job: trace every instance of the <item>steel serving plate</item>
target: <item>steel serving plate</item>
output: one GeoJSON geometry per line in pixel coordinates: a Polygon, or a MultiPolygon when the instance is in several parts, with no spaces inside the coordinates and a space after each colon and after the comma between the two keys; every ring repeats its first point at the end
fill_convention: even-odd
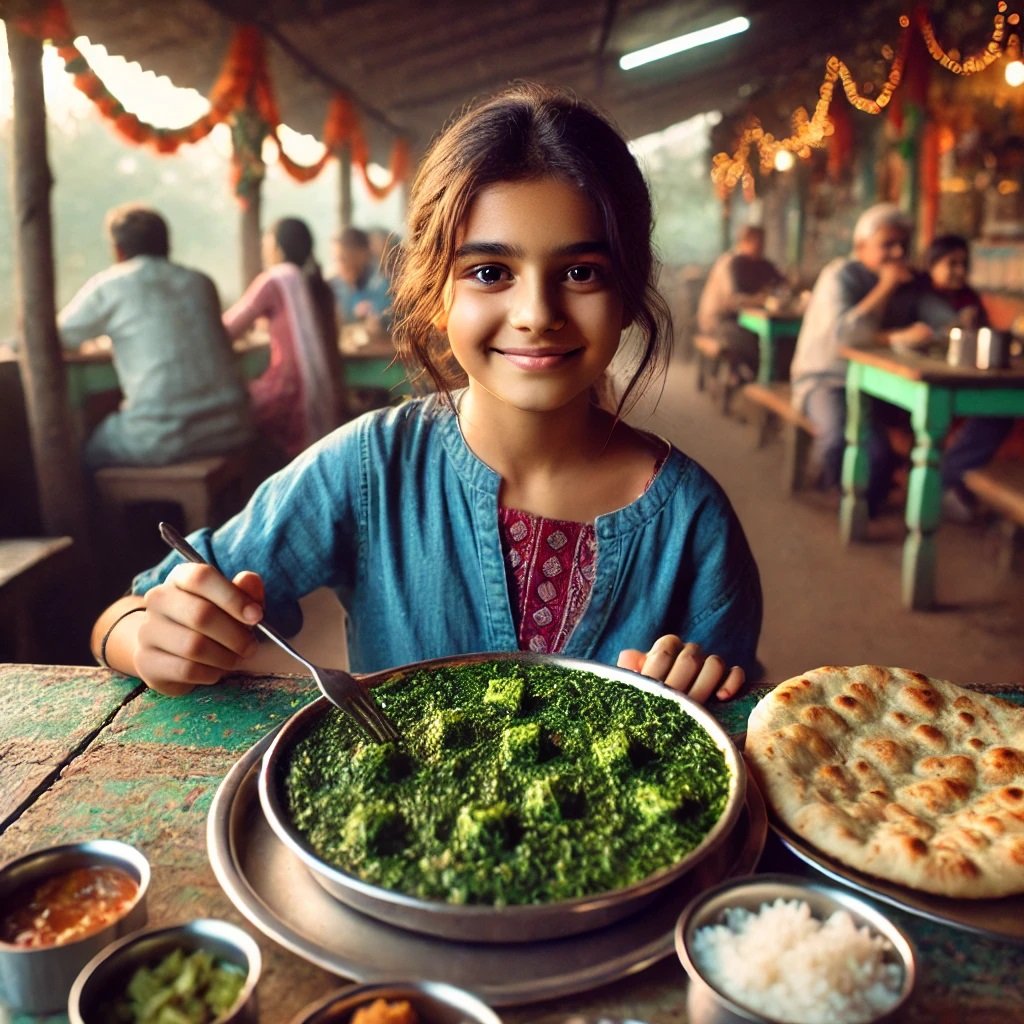
{"type": "Polygon", "coordinates": [[[832,880],[919,917],[991,938],[1012,940],[1024,944],[1024,895],[971,899],[947,897],[909,888],[887,880],[860,872],[823,853],[771,815],[770,826],[784,846],[802,861],[832,880]]]}
{"type": "Polygon", "coordinates": [[[728,877],[749,874],[755,869],[766,842],[767,820],[765,804],[753,779],[748,780],[743,808],[736,825],[713,857],[704,858],[695,868],[662,890],[661,897],[641,913],[633,914],[608,927],[568,937],[525,943],[473,943],[439,939],[366,916],[330,895],[273,832],[262,811],[257,790],[262,757],[273,739],[273,732],[256,743],[232,767],[214,795],[207,821],[208,854],[215,876],[230,901],[251,924],[283,948],[327,971],[361,982],[399,977],[445,982],[469,990],[493,1006],[519,1006],[587,991],[641,971],[672,955],[674,927],[680,911],[694,896],[728,877]]]}
{"type": "Polygon", "coordinates": [[[424,671],[499,661],[540,664],[582,671],[673,701],[703,728],[722,752],[730,772],[730,784],[725,809],[700,844],[675,863],[626,888],[585,897],[548,903],[506,906],[460,905],[425,899],[373,885],[321,859],[291,821],[280,790],[291,750],[331,708],[322,698],[300,709],[284,724],[264,757],[258,788],[264,813],[279,839],[304,863],[321,885],[336,898],[369,915],[402,927],[448,938],[485,942],[527,942],[585,932],[616,921],[655,899],[661,890],[689,871],[717,848],[735,825],[742,809],[746,782],[746,766],[730,736],[704,707],[659,683],[629,671],[583,660],[547,655],[515,653],[483,653],[423,661],[361,678],[369,687],[424,671]]]}

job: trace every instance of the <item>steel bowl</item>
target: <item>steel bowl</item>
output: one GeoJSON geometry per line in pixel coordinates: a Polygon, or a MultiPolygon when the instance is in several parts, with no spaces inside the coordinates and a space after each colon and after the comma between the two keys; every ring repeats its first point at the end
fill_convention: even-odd
{"type": "Polygon", "coordinates": [[[118,941],[92,959],[82,970],[72,985],[67,1004],[69,1024],[98,1024],[109,1019],[104,1012],[105,1005],[118,998],[137,969],[143,966],[154,966],[177,948],[190,952],[199,949],[209,950],[217,959],[239,966],[245,973],[245,982],[230,1010],[217,1018],[217,1024],[255,1024],[258,1018],[256,988],[261,970],[261,953],[258,945],[243,929],[226,921],[213,919],[200,919],[181,925],[148,929],[118,941]]]}
{"type": "Polygon", "coordinates": [[[113,940],[143,926],[146,921],[146,899],[150,878],[150,867],[145,857],[134,847],[118,841],[100,839],[37,850],[7,863],[0,870],[0,906],[10,907],[17,895],[59,872],[94,865],[112,865],[124,870],[136,880],[138,887],[134,900],[122,916],[97,932],[68,943],[27,949],[0,941],[0,1002],[27,1013],[63,1012],[72,984],[82,967],[113,940]]]}
{"type": "Polygon", "coordinates": [[[675,702],[708,732],[723,754],[730,773],[730,786],[725,809],[701,843],[677,862],[628,887],[591,896],[542,904],[505,906],[459,905],[424,899],[375,886],[319,858],[290,820],[280,787],[291,750],[331,707],[323,698],[300,709],[281,728],[264,757],[259,778],[260,801],[269,824],[281,842],[297,856],[327,892],[339,900],[372,917],[406,929],[463,941],[498,942],[527,942],[577,934],[602,927],[635,912],[658,897],[658,893],[712,853],[736,825],[745,799],[746,771],[743,760],[726,731],[704,707],[665,686],[633,672],[579,659],[521,653],[486,653],[423,661],[361,678],[368,687],[428,669],[495,661],[547,664],[587,672],[675,702]]]}
{"type": "Polygon", "coordinates": [[[693,1024],[785,1024],[778,1018],[765,1016],[739,1002],[729,993],[709,981],[695,961],[693,951],[695,933],[704,926],[722,923],[727,908],[742,908],[755,913],[762,905],[780,899],[806,901],[814,918],[825,919],[836,911],[848,911],[857,926],[865,926],[888,941],[887,961],[898,964],[902,972],[902,982],[896,1002],[890,1009],[864,1020],[863,1024],[879,1024],[899,1021],[914,990],[916,978],[916,953],[907,935],[871,904],[849,891],[801,877],[778,874],[755,876],[728,880],[695,897],[679,916],[675,932],[675,946],[678,957],[689,977],[687,997],[687,1019],[693,1024]]]}
{"type": "Polygon", "coordinates": [[[501,1018],[482,1000],[461,988],[445,983],[430,981],[382,981],[343,988],[306,1007],[290,1020],[287,1024],[345,1024],[357,1009],[382,998],[390,1002],[403,1001],[410,1003],[418,1019],[418,1024],[501,1024],[501,1018]]]}

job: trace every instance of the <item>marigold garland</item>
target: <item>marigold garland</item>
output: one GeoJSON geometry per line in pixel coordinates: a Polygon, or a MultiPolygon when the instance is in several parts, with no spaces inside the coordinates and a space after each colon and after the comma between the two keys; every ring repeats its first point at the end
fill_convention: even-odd
{"type": "Polygon", "coordinates": [[[847,101],[857,109],[870,114],[880,114],[889,103],[903,78],[911,26],[916,25],[932,58],[948,71],[965,76],[978,73],[1003,56],[1007,22],[1017,24],[1019,15],[1006,16],[1007,2],[999,0],[992,34],[983,51],[962,61],[954,58],[938,41],[931,19],[923,5],[915,8],[912,16],[902,15],[899,20],[901,29],[897,49],[885,48],[882,52],[890,62],[889,74],[874,99],[861,95],[848,66],[835,55],[829,56],[813,117],[808,118],[805,107],[797,108],[793,115],[793,134],[780,140],[765,131],[757,118],[751,118],[742,130],[733,153],[719,152],[712,159],[711,176],[720,197],[724,199],[739,184],[748,200],[754,196],[754,178],[750,152],[757,147],[761,169],[771,169],[778,151],[785,150],[806,158],[813,148],[822,148],[834,133],[833,120],[828,113],[837,81],[841,81],[847,101]]]}
{"type": "Polygon", "coordinates": [[[176,129],[154,127],[125,109],[89,64],[74,42],[76,36],[61,0],[51,0],[41,10],[17,20],[18,28],[34,37],[52,41],[74,83],[122,137],[136,145],[148,145],[161,154],[174,153],[181,145],[194,143],[207,136],[218,123],[231,123],[233,144],[231,177],[236,196],[246,205],[266,173],[261,154],[263,140],[268,137],[275,143],[281,167],[296,181],[307,182],[318,176],[332,159],[340,159],[347,144],[351,161],[359,169],[370,193],[381,200],[409,175],[409,152],[407,140],[397,138],[392,147],[389,184],[382,186],[372,183],[367,176],[369,149],[354,104],[340,92],[334,94],[329,104],[322,135],[325,152],[313,165],[300,165],[286,154],[278,134],[282,123],[267,64],[264,35],[253,24],[236,26],[224,62],[208,97],[210,110],[190,124],[176,129]]]}

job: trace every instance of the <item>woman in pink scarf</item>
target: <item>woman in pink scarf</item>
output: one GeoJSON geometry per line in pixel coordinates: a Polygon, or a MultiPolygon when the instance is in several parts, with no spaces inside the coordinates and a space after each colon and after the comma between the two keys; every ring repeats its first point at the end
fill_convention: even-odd
{"type": "Polygon", "coordinates": [[[224,325],[232,339],[241,335],[260,317],[267,319],[270,338],[270,362],[266,371],[249,385],[254,417],[260,434],[286,459],[290,459],[336,427],[341,420],[341,369],[333,297],[313,256],[313,236],[305,223],[296,218],[281,218],[263,236],[263,261],[266,269],[254,279],[242,297],[223,314],[224,325]]]}

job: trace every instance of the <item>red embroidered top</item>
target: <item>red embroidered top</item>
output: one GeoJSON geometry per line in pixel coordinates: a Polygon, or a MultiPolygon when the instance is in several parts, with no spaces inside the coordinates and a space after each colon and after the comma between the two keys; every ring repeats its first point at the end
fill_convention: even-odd
{"type": "Polygon", "coordinates": [[[510,573],[514,620],[517,626],[520,649],[540,653],[556,653],[562,649],[587,603],[593,583],[597,543],[593,524],[548,519],[515,509],[499,508],[499,524],[505,561],[510,573]]]}
{"type": "MultiPolygon", "coordinates": [[[[556,653],[562,650],[587,605],[594,581],[597,549],[596,532],[592,524],[549,519],[516,509],[499,508],[499,527],[504,557],[509,572],[513,616],[516,624],[520,649],[538,653],[556,653]]],[[[649,487],[667,456],[667,451],[659,456],[645,490],[649,487]]]]}

